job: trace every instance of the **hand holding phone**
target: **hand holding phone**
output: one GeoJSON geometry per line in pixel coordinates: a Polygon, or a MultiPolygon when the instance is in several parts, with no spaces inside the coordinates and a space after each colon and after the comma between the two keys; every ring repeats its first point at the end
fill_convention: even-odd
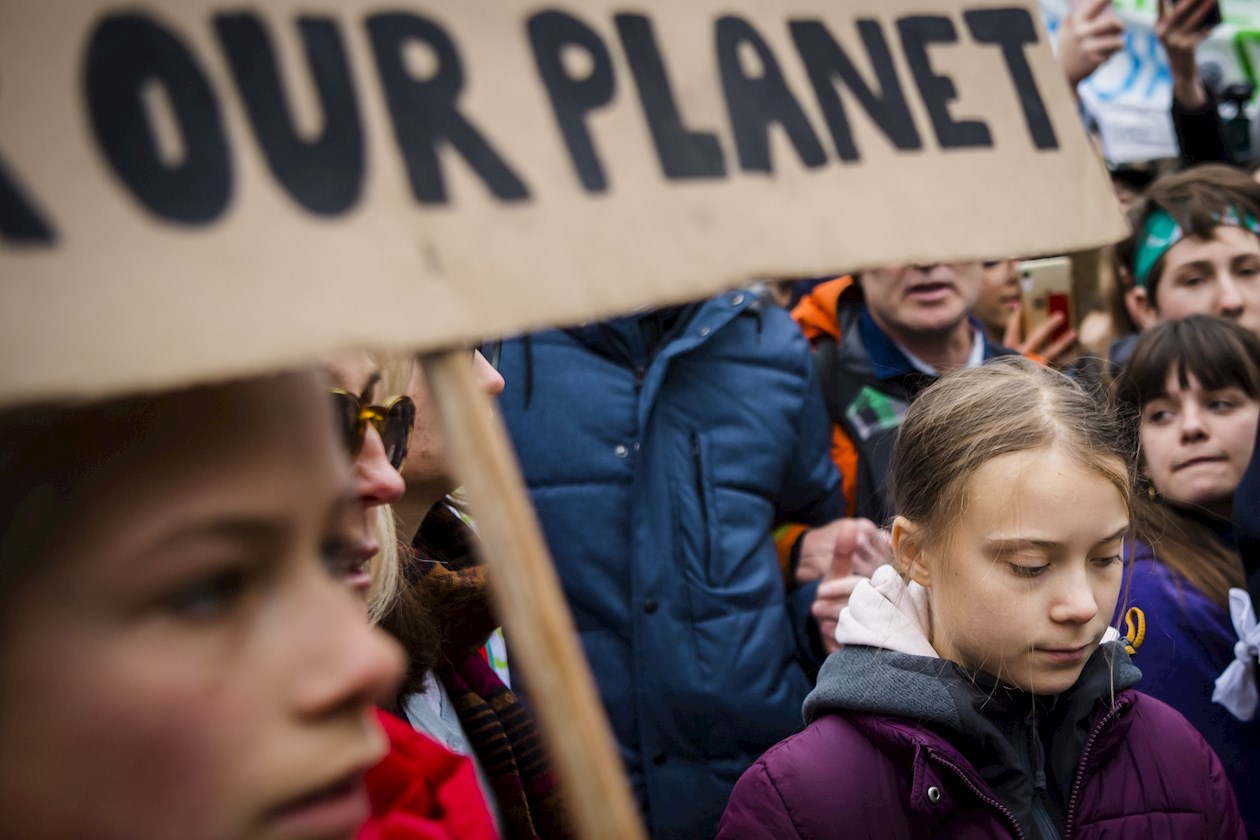
{"type": "Polygon", "coordinates": [[[1176,18],[1180,15],[1178,23],[1188,29],[1204,32],[1208,32],[1223,22],[1218,0],[1169,0],[1174,7],[1171,17],[1176,18]]]}
{"type": "Polygon", "coordinates": [[[1208,36],[1213,28],[1222,21],[1218,0],[1159,0],[1155,31],[1167,54],[1175,101],[1184,108],[1195,110],[1205,107],[1209,100],[1198,70],[1196,52],[1198,47],[1208,36]]]}
{"type": "Polygon", "coordinates": [[[1064,257],[1023,261],[1018,265],[1021,305],[1016,317],[1022,317],[1022,325],[1013,318],[1007,330],[1006,345],[1026,355],[1053,364],[1074,346],[1077,338],[1072,296],[1071,259],[1064,257]]]}

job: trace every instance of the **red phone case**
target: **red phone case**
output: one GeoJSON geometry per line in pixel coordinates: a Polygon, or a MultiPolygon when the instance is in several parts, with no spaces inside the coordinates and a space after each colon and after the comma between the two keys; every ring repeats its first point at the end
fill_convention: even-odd
{"type": "Polygon", "coordinates": [[[1063,320],[1060,326],[1055,330],[1050,339],[1052,341],[1064,335],[1070,328],[1071,321],[1070,302],[1070,294],[1062,292],[1057,293],[1051,293],[1047,295],[1047,315],[1050,316],[1057,312],[1062,313],[1063,320]]]}

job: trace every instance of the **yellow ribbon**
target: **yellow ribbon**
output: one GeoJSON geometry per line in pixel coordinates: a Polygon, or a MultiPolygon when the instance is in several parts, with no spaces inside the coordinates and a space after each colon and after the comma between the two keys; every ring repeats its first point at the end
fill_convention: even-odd
{"type": "Polygon", "coordinates": [[[1146,632],[1146,624],[1143,611],[1136,607],[1131,607],[1126,611],[1124,619],[1126,631],[1124,637],[1126,652],[1133,656],[1143,643],[1146,632]]]}

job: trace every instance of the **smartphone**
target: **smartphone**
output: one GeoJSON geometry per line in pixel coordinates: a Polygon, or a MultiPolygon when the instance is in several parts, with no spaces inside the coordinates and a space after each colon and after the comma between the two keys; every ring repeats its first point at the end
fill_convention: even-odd
{"type": "Polygon", "coordinates": [[[1070,257],[1054,257],[1024,261],[1018,264],[1018,271],[1024,321],[1024,335],[1026,336],[1054,313],[1062,313],[1064,320],[1051,337],[1051,341],[1075,327],[1072,294],[1072,269],[1070,257]]]}

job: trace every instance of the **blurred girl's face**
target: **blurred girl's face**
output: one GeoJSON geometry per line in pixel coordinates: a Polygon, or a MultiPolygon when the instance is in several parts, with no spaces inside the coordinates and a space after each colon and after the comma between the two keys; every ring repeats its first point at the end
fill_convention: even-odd
{"type": "Polygon", "coordinates": [[[1141,447],[1148,475],[1158,492],[1170,503],[1204,508],[1228,519],[1231,513],[1233,495],[1251,459],[1260,413],[1260,403],[1238,387],[1206,390],[1192,373],[1187,376],[1187,387],[1183,388],[1175,371],[1169,371],[1165,395],[1143,406],[1140,425],[1141,447]]]}
{"type": "Polygon", "coordinates": [[[125,441],[82,469],[63,504],[62,539],[15,595],[0,642],[0,836],[19,838],[352,838],[369,811],[361,776],[387,748],[373,717],[373,701],[391,692],[403,664],[396,646],[366,624],[362,608],[339,579],[357,508],[319,378],[301,375],[159,397],[125,441]]]}

